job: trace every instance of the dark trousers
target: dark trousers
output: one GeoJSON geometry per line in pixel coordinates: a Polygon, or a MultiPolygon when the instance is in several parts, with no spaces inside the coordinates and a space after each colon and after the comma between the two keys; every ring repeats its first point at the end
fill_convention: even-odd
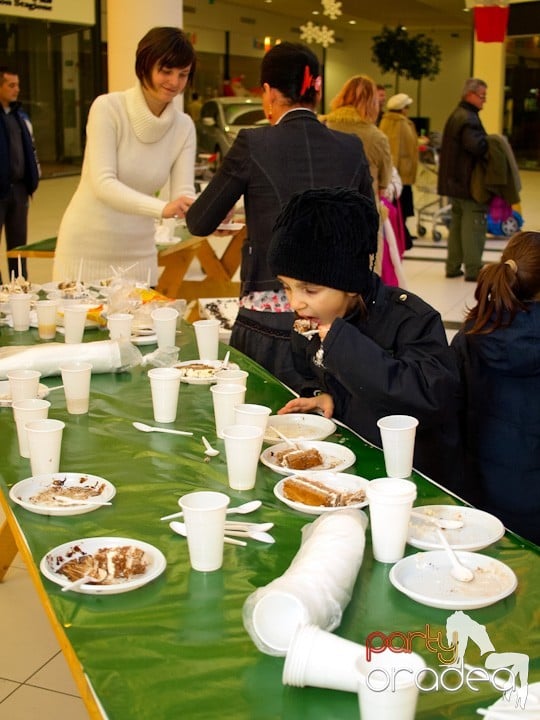
{"type": "MultiPolygon", "coordinates": [[[[6,246],[8,251],[18,246],[26,244],[27,236],[27,222],[29,199],[27,191],[23,182],[17,182],[12,185],[7,198],[0,200],[0,232],[5,228],[6,246]]],[[[10,278],[13,273],[18,276],[18,258],[9,258],[8,263],[10,278]]],[[[21,272],[27,280],[26,260],[23,257],[21,260],[21,272]]],[[[5,278],[4,282],[8,282],[9,278],[5,278]]]]}

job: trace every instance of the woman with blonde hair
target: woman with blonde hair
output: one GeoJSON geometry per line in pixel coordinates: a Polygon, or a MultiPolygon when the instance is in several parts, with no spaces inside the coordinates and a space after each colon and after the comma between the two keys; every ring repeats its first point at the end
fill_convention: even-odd
{"type": "Polygon", "coordinates": [[[536,543],[540,544],[540,482],[540,366],[540,232],[519,232],[511,238],[502,254],[500,262],[488,264],[480,270],[475,296],[477,304],[468,312],[464,327],[451,342],[460,364],[463,392],[463,425],[468,493],[467,498],[479,507],[495,514],[511,529],[536,543]]]}
{"type": "Polygon", "coordinates": [[[379,112],[379,103],[377,87],[372,79],[365,75],[357,75],[348,79],[331,103],[331,112],[319,118],[331,129],[356,134],[362,141],[370,169],[375,197],[390,184],[392,170],[392,160],[388,138],[374,125],[379,112]]]}
{"type": "Polygon", "coordinates": [[[404,247],[400,248],[399,238],[394,229],[399,229],[393,206],[381,197],[390,186],[392,177],[392,157],[388,137],[375,125],[380,109],[380,102],[377,86],[369,76],[360,74],[354,76],[347,80],[339,92],[331,102],[331,112],[320,118],[330,129],[355,134],[361,139],[369,165],[377,207],[381,216],[381,226],[379,234],[377,255],[375,269],[388,284],[406,286],[401,266],[401,257],[404,247]]]}

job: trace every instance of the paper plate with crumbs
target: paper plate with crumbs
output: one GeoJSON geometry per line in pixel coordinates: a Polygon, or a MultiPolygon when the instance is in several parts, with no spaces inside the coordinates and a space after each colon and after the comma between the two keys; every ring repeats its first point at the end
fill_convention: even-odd
{"type": "Polygon", "coordinates": [[[284,439],[279,437],[273,428],[279,430],[284,436],[293,441],[300,440],[318,441],[324,440],[336,431],[336,426],[334,422],[320,415],[314,414],[293,413],[284,415],[273,415],[268,418],[267,427],[264,437],[264,442],[273,444],[282,442],[284,439]]]}
{"type": "Polygon", "coordinates": [[[364,508],[368,503],[365,490],[369,483],[367,479],[347,473],[318,472],[311,476],[308,471],[301,475],[290,475],[278,482],[274,488],[274,494],[282,502],[292,508],[301,512],[312,515],[318,515],[328,512],[352,508],[364,508]]]}
{"type": "Polygon", "coordinates": [[[151,582],[164,572],[167,562],[162,552],[150,544],[137,540],[120,537],[95,537],[70,541],[54,548],[43,557],[40,563],[40,570],[45,577],[62,587],[84,577],[93,578],[73,589],[73,592],[94,595],[108,595],[125,593],[139,588],[151,582]]]}
{"type": "Polygon", "coordinates": [[[292,446],[284,442],[269,446],[260,456],[261,462],[276,472],[285,475],[301,473],[309,471],[310,473],[322,471],[342,472],[355,463],[356,457],[350,449],[342,445],[336,443],[320,441],[295,441],[292,446]]]}
{"type": "MultiPolygon", "coordinates": [[[[0,383],[0,407],[11,407],[12,403],[11,392],[9,380],[2,380],[0,383]]],[[[49,393],[49,388],[44,384],[40,383],[38,387],[38,398],[43,399],[47,397],[49,393]]]]}
{"type": "MultiPolygon", "coordinates": [[[[174,367],[180,369],[182,373],[181,382],[189,384],[201,384],[206,385],[216,382],[215,374],[223,368],[223,360],[192,360],[176,363],[174,367]]],[[[226,368],[236,370],[240,368],[237,364],[229,362],[226,368]]]]}
{"type": "Polygon", "coordinates": [[[437,530],[431,522],[429,518],[444,520],[460,520],[463,524],[462,528],[442,530],[448,541],[455,550],[464,550],[473,551],[482,549],[496,542],[503,537],[505,530],[504,526],[500,520],[487,512],[466,506],[442,505],[431,505],[425,506],[413,507],[414,512],[422,514],[427,520],[411,516],[409,526],[407,542],[414,547],[424,550],[435,550],[443,547],[438,536],[437,530]]]}
{"type": "Polygon", "coordinates": [[[451,575],[451,564],[447,551],[428,551],[408,556],[397,562],[390,571],[389,579],[396,589],[421,604],[436,608],[452,610],[466,610],[487,607],[507,597],[516,589],[518,582],[515,573],[506,565],[497,559],[477,553],[458,551],[457,555],[460,562],[474,572],[474,579],[470,582],[460,582],[451,575]]]}
{"type": "Polygon", "coordinates": [[[116,492],[115,487],[106,479],[90,474],[69,472],[65,473],[60,473],[38,475],[23,480],[14,485],[9,492],[11,500],[31,512],[42,515],[63,516],[79,515],[91,512],[110,504],[116,492]]]}

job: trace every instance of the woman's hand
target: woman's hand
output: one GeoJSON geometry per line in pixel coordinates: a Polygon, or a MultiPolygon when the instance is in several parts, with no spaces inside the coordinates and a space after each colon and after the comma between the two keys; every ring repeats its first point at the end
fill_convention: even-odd
{"type": "Polygon", "coordinates": [[[189,196],[181,196],[176,199],[171,201],[165,205],[162,214],[162,219],[177,218],[183,218],[185,214],[195,199],[189,196]]]}
{"type": "Polygon", "coordinates": [[[312,397],[302,397],[296,398],[290,401],[282,408],[278,411],[278,415],[298,412],[302,413],[306,412],[310,412],[318,410],[322,411],[325,418],[331,418],[334,410],[334,402],[332,396],[327,393],[322,393],[312,397]]]}

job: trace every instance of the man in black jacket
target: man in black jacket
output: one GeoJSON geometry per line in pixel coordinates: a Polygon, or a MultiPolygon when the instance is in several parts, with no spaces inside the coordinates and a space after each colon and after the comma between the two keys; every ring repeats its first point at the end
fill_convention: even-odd
{"type": "MultiPolygon", "coordinates": [[[[27,235],[27,219],[29,198],[37,188],[39,180],[39,168],[34,147],[30,122],[27,117],[20,109],[21,105],[17,101],[19,93],[19,79],[16,72],[6,67],[0,67],[0,232],[5,225],[6,245],[8,250],[26,243],[27,235]]],[[[18,274],[17,259],[9,259],[10,276],[13,271],[18,274]]],[[[26,267],[23,260],[21,271],[26,278],[26,267]]]]}
{"type": "Polygon", "coordinates": [[[462,263],[465,268],[465,281],[476,281],[481,266],[487,226],[487,206],[476,202],[471,195],[471,175],[476,164],[486,156],[488,148],[487,134],[478,115],[487,98],[487,84],[480,79],[472,78],[466,81],[460,103],[447,120],[443,134],[438,177],[438,193],[448,197],[452,207],[452,211],[446,265],[446,278],[463,276],[462,263]]]}

